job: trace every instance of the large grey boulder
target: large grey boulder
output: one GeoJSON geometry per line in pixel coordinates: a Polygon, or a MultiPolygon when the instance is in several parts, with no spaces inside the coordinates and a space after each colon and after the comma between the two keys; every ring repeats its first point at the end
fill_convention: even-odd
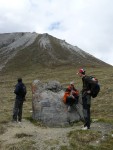
{"type": "Polygon", "coordinates": [[[67,107],[68,106],[64,104],[62,99],[64,92],[62,85],[57,81],[51,81],[45,84],[38,80],[35,80],[32,84],[32,103],[33,113],[32,115],[33,119],[42,121],[42,122],[48,126],[66,126],[73,122],[79,121],[84,119],[83,115],[83,111],[82,106],[80,101],[80,99],[78,104],[72,107],[70,112],[68,112],[67,107]]]}

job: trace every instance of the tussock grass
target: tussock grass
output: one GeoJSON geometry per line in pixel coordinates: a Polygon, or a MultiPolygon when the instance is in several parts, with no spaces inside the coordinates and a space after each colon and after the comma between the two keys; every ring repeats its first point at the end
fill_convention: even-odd
{"type": "Polygon", "coordinates": [[[30,140],[23,140],[23,141],[13,144],[9,144],[5,146],[5,149],[8,150],[37,150],[39,149],[34,146],[35,144],[35,142],[30,140]]]}
{"type": "Polygon", "coordinates": [[[72,149],[67,146],[62,146],[61,145],[60,150],[70,150],[72,149]]]}
{"type": "MultiPolygon", "coordinates": [[[[92,131],[88,130],[89,131],[76,130],[78,131],[71,131],[68,136],[69,136],[70,140],[70,147],[73,149],[82,149],[86,150],[90,148],[91,148],[91,145],[89,145],[90,143],[95,141],[99,139],[100,137],[101,139],[101,132],[96,131],[92,131]]],[[[93,148],[93,145],[92,147],[93,148]]]]}
{"type": "Polygon", "coordinates": [[[113,148],[113,137],[109,136],[109,138],[108,136],[106,140],[101,142],[97,150],[112,150],[113,148]]]}
{"type": "Polygon", "coordinates": [[[46,140],[44,143],[47,145],[52,145],[50,146],[54,145],[58,145],[59,143],[59,141],[51,139],[52,140],[46,140]]]}
{"type": "Polygon", "coordinates": [[[29,134],[23,133],[19,133],[21,134],[16,134],[15,137],[18,138],[23,138],[27,137],[31,137],[34,136],[29,134]]]}
{"type": "Polygon", "coordinates": [[[113,137],[110,135],[105,135],[106,137],[103,141],[102,138],[102,134],[101,132],[93,131],[85,131],[77,130],[79,131],[74,131],[70,132],[68,136],[69,136],[70,140],[70,150],[74,150],[75,149],[80,150],[78,149],[85,150],[112,150],[113,148],[113,137]],[[91,144],[93,143],[95,142],[95,144],[91,144]]]}
{"type": "Polygon", "coordinates": [[[90,131],[77,130],[79,131],[71,131],[68,136],[72,138],[71,139],[83,144],[84,142],[85,144],[96,140],[101,137],[101,132],[94,131],[88,130],[90,131]]]}
{"type": "Polygon", "coordinates": [[[6,130],[6,128],[1,125],[0,126],[0,134],[4,134],[6,130]]]}

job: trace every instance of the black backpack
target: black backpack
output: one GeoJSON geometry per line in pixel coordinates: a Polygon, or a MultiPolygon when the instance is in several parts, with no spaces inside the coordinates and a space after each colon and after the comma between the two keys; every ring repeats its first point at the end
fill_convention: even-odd
{"type": "Polygon", "coordinates": [[[97,97],[98,94],[100,90],[100,86],[97,79],[94,77],[90,76],[91,82],[91,95],[93,98],[97,97]]]}
{"type": "Polygon", "coordinates": [[[19,87],[19,95],[22,95],[24,97],[26,95],[27,91],[26,90],[26,86],[24,84],[20,84],[19,87]]]}

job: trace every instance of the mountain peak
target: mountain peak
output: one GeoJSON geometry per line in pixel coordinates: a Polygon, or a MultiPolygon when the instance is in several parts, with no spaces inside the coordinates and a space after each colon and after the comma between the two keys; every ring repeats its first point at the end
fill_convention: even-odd
{"type": "Polygon", "coordinates": [[[26,67],[28,65],[30,67],[34,65],[42,65],[47,66],[56,65],[54,66],[61,65],[86,65],[90,66],[90,65],[94,66],[109,65],[104,62],[87,53],[76,46],[74,46],[68,43],[64,40],[59,39],[48,34],[49,33],[40,34],[33,32],[34,33],[26,32],[17,32],[15,33],[8,33],[0,34],[0,71],[4,68],[14,68],[12,69],[19,68],[22,64],[22,67],[26,67]],[[19,62],[15,61],[18,60],[19,62]]]}

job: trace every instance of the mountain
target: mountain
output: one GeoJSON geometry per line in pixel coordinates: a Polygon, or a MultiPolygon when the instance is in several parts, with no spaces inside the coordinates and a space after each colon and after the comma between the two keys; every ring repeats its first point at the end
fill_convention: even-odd
{"type": "Polygon", "coordinates": [[[63,65],[88,66],[107,66],[108,64],[87,53],[76,46],[71,45],[64,40],[59,39],[50,35],[46,33],[44,34],[40,34],[33,32],[34,33],[26,32],[20,32],[18,33],[8,33],[0,34],[0,70],[16,70],[28,68],[34,68],[39,66],[48,67],[63,65]]]}

